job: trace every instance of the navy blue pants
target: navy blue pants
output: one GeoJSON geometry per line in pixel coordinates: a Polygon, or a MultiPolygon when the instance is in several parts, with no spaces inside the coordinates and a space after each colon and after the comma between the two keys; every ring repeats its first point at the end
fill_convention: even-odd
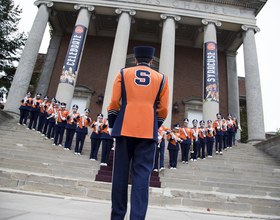
{"type": "Polygon", "coordinates": [[[222,151],[222,147],[223,137],[222,135],[216,135],[215,138],[216,143],[215,144],[216,151],[222,152],[220,151],[222,151]]]}
{"type": "Polygon", "coordinates": [[[207,152],[208,156],[212,156],[213,152],[213,149],[214,141],[207,141],[207,152]]]}
{"type": "Polygon", "coordinates": [[[42,132],[44,124],[45,124],[46,119],[46,115],[41,115],[39,114],[38,124],[37,131],[38,131],[42,132]]]}
{"type": "Polygon", "coordinates": [[[47,130],[49,125],[49,121],[46,117],[45,119],[45,122],[42,129],[43,130],[43,134],[47,135],[45,134],[47,134],[47,130]]]}
{"type": "Polygon", "coordinates": [[[116,145],[114,155],[114,161],[112,185],[112,195],[111,197],[112,201],[111,220],[123,220],[127,210],[127,194],[130,165],[131,160],[132,162],[132,177],[131,198],[130,202],[131,206],[130,216],[130,220],[144,220],[145,218],[148,205],[149,193],[149,185],[150,175],[153,169],[155,153],[156,143],[154,140],[128,137],[116,137],[116,145]]]}
{"type": "Polygon", "coordinates": [[[200,143],[198,143],[194,142],[193,145],[193,149],[194,153],[191,153],[191,158],[193,159],[197,159],[197,155],[199,148],[200,143]]]}
{"type": "Polygon", "coordinates": [[[113,140],[107,139],[103,139],[102,142],[102,150],[101,159],[101,163],[105,163],[108,164],[110,153],[111,150],[113,145],[113,140]]]}
{"type": "Polygon", "coordinates": [[[97,156],[101,141],[101,139],[97,139],[93,138],[91,140],[91,146],[90,159],[96,159],[97,161],[97,156]]]}
{"type": "Polygon", "coordinates": [[[66,129],[66,136],[64,148],[72,149],[71,148],[71,147],[73,139],[75,133],[75,129],[66,129]]]}
{"type": "Polygon", "coordinates": [[[178,150],[175,150],[169,149],[169,166],[175,168],[177,167],[178,154],[178,150]]]}
{"type": "Polygon", "coordinates": [[[29,112],[29,110],[24,109],[20,109],[20,118],[19,122],[22,126],[22,124],[27,124],[27,120],[29,112]]]}
{"type": "Polygon", "coordinates": [[[189,160],[190,143],[188,144],[181,143],[181,147],[182,161],[188,162],[189,160]]]}
{"type": "Polygon", "coordinates": [[[50,138],[54,138],[55,131],[57,126],[56,127],[55,122],[49,122],[48,127],[47,137],[50,138]]]}
{"type": "Polygon", "coordinates": [[[201,157],[202,159],[205,158],[205,150],[206,142],[204,142],[200,141],[200,143],[198,151],[198,157],[201,157]]]}
{"type": "Polygon", "coordinates": [[[228,132],[228,146],[231,147],[232,147],[233,140],[234,136],[233,138],[234,135],[234,132],[228,132]]]}
{"type": "Polygon", "coordinates": [[[158,159],[160,159],[160,168],[163,168],[164,166],[164,158],[165,144],[164,140],[160,143],[159,148],[157,145],[156,149],[155,158],[154,169],[158,169],[158,159]]]}
{"type": "Polygon", "coordinates": [[[226,149],[228,145],[228,135],[224,135],[223,138],[223,149],[226,149]]]}
{"type": "Polygon", "coordinates": [[[83,148],[84,142],[87,134],[86,133],[82,133],[78,132],[76,134],[76,140],[75,151],[76,153],[80,153],[81,155],[83,148]]]}
{"type": "Polygon", "coordinates": [[[57,144],[62,144],[64,134],[65,128],[66,127],[61,127],[57,126],[56,129],[55,133],[54,142],[57,146],[57,144]],[[59,137],[59,142],[58,139],[58,135],[59,137]]]}
{"type": "Polygon", "coordinates": [[[29,123],[28,128],[31,129],[31,127],[35,129],[36,129],[38,117],[39,116],[39,112],[35,111],[30,111],[30,119],[29,123]]]}

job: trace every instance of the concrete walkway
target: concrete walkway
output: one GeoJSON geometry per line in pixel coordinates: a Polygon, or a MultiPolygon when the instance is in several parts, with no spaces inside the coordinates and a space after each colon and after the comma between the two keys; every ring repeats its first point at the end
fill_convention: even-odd
{"type": "MultiPolygon", "coordinates": [[[[0,189],[0,220],[39,220],[68,220],[72,219],[91,220],[105,220],[110,218],[110,202],[101,200],[92,200],[77,198],[60,196],[48,194],[36,193],[30,193],[26,194],[19,191],[0,189]]],[[[170,207],[149,206],[146,218],[146,220],[163,220],[167,219],[186,220],[209,220],[213,219],[218,220],[244,220],[249,218],[254,219],[277,219],[270,216],[245,216],[227,213],[219,213],[209,212],[202,210],[192,210],[170,207]]],[[[129,219],[127,216],[125,220],[129,219]]]]}

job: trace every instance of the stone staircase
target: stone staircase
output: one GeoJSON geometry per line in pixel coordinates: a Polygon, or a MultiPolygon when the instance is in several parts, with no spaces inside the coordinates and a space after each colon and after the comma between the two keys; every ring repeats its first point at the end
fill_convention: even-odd
{"type": "MultiPolygon", "coordinates": [[[[211,158],[185,164],[178,163],[178,170],[167,169],[159,174],[161,184],[161,188],[150,187],[150,199],[149,204],[161,206],[169,206],[194,210],[209,210],[213,211],[238,214],[245,216],[265,215],[271,218],[279,218],[280,214],[280,161],[257,148],[248,144],[239,144],[230,150],[224,151],[224,155],[215,155],[211,158]]],[[[17,125],[17,120],[13,119],[0,126],[0,186],[2,190],[13,189],[26,192],[38,192],[91,199],[90,198],[106,200],[110,200],[111,183],[95,181],[96,175],[100,169],[100,159],[101,147],[98,156],[98,161],[89,161],[90,145],[90,139],[87,135],[82,156],[74,155],[72,150],[68,152],[57,146],[53,146],[51,140],[46,140],[34,131],[27,130],[22,126],[17,125]]],[[[168,168],[168,152],[166,149],[165,160],[165,167],[168,168]]],[[[74,148],[75,138],[71,147],[74,148]]]]}

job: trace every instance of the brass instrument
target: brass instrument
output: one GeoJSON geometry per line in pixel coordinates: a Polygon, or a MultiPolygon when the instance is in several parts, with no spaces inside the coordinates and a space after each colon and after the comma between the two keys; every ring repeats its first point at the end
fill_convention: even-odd
{"type": "Polygon", "coordinates": [[[190,149],[190,153],[194,153],[193,144],[193,139],[191,142],[190,149]]]}
{"type": "Polygon", "coordinates": [[[24,98],[24,104],[27,104],[27,101],[28,99],[26,95],[24,98]]]}
{"type": "Polygon", "coordinates": [[[175,133],[171,131],[171,132],[173,139],[177,140],[176,141],[181,143],[183,140],[175,135],[175,133]]]}
{"type": "Polygon", "coordinates": [[[210,136],[213,137],[214,136],[213,133],[213,127],[211,125],[211,128],[209,130],[210,136]]]}

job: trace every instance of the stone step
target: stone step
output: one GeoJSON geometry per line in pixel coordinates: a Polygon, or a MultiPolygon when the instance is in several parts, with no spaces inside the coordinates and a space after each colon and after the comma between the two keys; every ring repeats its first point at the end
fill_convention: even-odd
{"type": "MultiPolygon", "coordinates": [[[[273,215],[280,215],[280,202],[279,198],[273,198],[268,196],[265,198],[259,196],[249,195],[238,195],[220,192],[210,192],[192,189],[188,190],[174,189],[170,188],[160,189],[151,187],[149,204],[154,205],[166,206],[164,205],[175,206],[209,208],[212,210],[221,210],[242,213],[262,214],[273,215]]],[[[97,199],[110,200],[111,188],[111,184],[107,183],[94,181],[86,178],[68,178],[52,176],[49,176],[45,174],[31,173],[32,172],[27,173],[20,171],[0,168],[0,187],[4,188],[8,187],[14,189],[28,191],[47,193],[54,193],[58,195],[71,196],[76,196],[86,198],[93,198],[97,199]]]]}

